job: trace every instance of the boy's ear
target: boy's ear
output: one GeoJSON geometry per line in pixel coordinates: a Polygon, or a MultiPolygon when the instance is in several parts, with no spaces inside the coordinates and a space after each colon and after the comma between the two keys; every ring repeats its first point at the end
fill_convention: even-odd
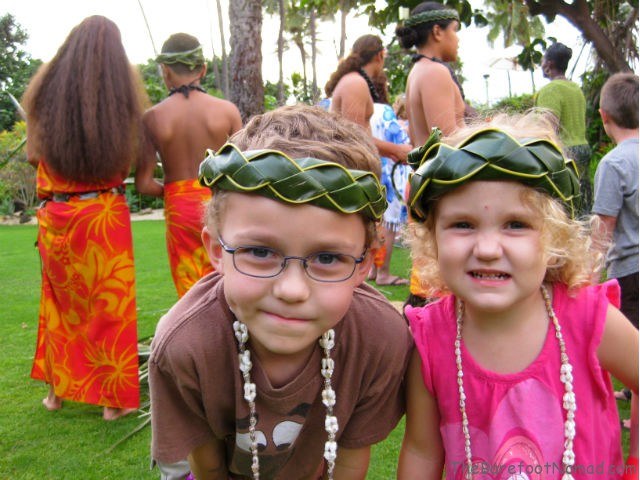
{"type": "Polygon", "coordinates": [[[365,259],[361,263],[357,265],[356,271],[354,272],[354,276],[356,280],[357,285],[361,284],[367,277],[373,264],[373,261],[375,256],[375,252],[369,249],[366,254],[365,259]]]}
{"type": "Polygon", "coordinates": [[[211,263],[215,270],[220,273],[223,273],[223,266],[222,257],[223,251],[221,246],[216,236],[212,234],[209,230],[207,226],[204,226],[201,235],[202,241],[205,248],[208,254],[211,263]]]}
{"type": "Polygon", "coordinates": [[[610,117],[608,113],[601,108],[598,109],[600,110],[598,110],[602,119],[603,123],[608,123],[610,119],[610,117]]]}

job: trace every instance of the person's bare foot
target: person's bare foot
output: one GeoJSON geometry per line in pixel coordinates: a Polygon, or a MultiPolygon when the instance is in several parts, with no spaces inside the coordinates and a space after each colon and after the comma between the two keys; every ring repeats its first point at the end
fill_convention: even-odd
{"type": "Polygon", "coordinates": [[[398,276],[390,275],[384,275],[379,271],[377,277],[375,281],[378,286],[400,286],[409,284],[409,280],[398,276]]]}
{"type": "Polygon", "coordinates": [[[107,421],[112,421],[130,414],[135,412],[138,410],[135,408],[123,408],[103,407],[103,419],[107,421]]]}
{"type": "Polygon", "coordinates": [[[377,267],[373,266],[372,266],[368,274],[367,280],[374,281],[376,280],[377,274],[377,267]]]}
{"type": "Polygon", "coordinates": [[[61,409],[62,405],[62,399],[56,395],[51,387],[48,394],[42,401],[43,406],[49,411],[53,411],[61,409]]]}

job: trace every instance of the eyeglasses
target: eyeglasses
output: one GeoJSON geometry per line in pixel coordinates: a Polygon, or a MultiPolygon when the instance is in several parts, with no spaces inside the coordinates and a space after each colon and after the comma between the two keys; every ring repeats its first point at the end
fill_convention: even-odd
{"type": "Polygon", "coordinates": [[[357,265],[364,261],[367,249],[363,253],[359,259],[347,254],[328,252],[316,252],[304,257],[294,256],[285,256],[276,250],[262,246],[241,246],[233,248],[225,244],[222,238],[218,236],[218,240],[224,251],[232,255],[233,263],[236,270],[245,275],[258,278],[270,278],[278,275],[286,268],[288,260],[300,260],[306,273],[311,279],[321,282],[341,282],[350,278],[353,274],[357,265]]]}

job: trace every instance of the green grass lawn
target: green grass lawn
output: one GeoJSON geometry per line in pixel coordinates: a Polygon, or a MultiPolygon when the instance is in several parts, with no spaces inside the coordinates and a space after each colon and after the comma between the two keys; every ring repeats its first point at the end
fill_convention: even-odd
{"type": "MultiPolygon", "coordinates": [[[[0,319],[0,365],[2,372],[0,376],[0,479],[84,479],[89,480],[158,479],[158,472],[149,470],[150,427],[145,428],[109,452],[111,447],[141,424],[141,419],[131,416],[107,423],[102,420],[100,407],[69,402],[58,412],[47,412],[40,403],[48,388],[29,377],[36,339],[40,280],[40,260],[34,245],[37,229],[33,226],[0,226],[0,283],[4,305],[0,319]]],[[[133,223],[137,286],[138,328],[140,339],[152,336],[158,320],[177,299],[169,272],[164,236],[164,221],[141,221],[133,223]]],[[[388,439],[374,447],[368,479],[383,480],[395,478],[395,469],[404,426],[402,421],[388,439]]],[[[409,268],[407,250],[397,248],[392,259],[392,274],[407,276],[409,268]]],[[[404,301],[408,293],[408,286],[384,287],[383,292],[391,300],[404,301]]],[[[628,409],[621,414],[628,416],[628,409]]]]}

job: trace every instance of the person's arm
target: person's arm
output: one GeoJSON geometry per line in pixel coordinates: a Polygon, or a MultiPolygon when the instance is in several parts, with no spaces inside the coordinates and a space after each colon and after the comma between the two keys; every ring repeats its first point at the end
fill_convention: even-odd
{"type": "Polygon", "coordinates": [[[335,462],[334,477],[335,480],[365,480],[370,460],[370,446],[360,448],[354,449],[338,448],[338,455],[335,462]]]}
{"type": "Polygon", "coordinates": [[[421,371],[421,361],[418,351],[414,349],[407,375],[407,407],[405,433],[400,452],[397,477],[398,480],[412,480],[417,479],[438,480],[442,479],[444,460],[444,452],[441,435],[439,430],[440,416],[435,398],[429,393],[424,384],[421,371]]]}
{"type": "Polygon", "coordinates": [[[156,149],[151,139],[151,135],[148,124],[149,118],[149,113],[147,112],[144,117],[144,144],[136,164],[135,179],[135,186],[137,191],[142,194],[158,197],[162,197],[164,193],[163,185],[154,178],[154,173],[156,165],[156,149]]]}
{"type": "Polygon", "coordinates": [[[538,93],[535,97],[535,106],[542,109],[546,109],[552,112],[556,117],[559,121],[561,114],[560,107],[560,103],[555,92],[553,88],[548,88],[548,86],[544,86],[538,93]]]}
{"type": "Polygon", "coordinates": [[[230,126],[230,130],[228,135],[229,137],[242,128],[242,121],[240,113],[237,107],[233,103],[229,102],[230,103],[229,112],[230,126]]]}
{"type": "Polygon", "coordinates": [[[191,471],[197,480],[227,480],[228,476],[228,471],[225,459],[225,446],[223,441],[213,440],[196,448],[189,454],[188,458],[191,471]]]}
{"type": "Polygon", "coordinates": [[[632,391],[631,430],[629,453],[630,457],[638,458],[638,378],[639,374],[638,361],[638,332],[627,318],[617,309],[610,305],[607,312],[602,339],[597,351],[598,358],[602,367],[632,391]]]}
{"type": "Polygon", "coordinates": [[[408,144],[396,144],[389,142],[373,137],[373,141],[378,150],[380,156],[391,158],[395,162],[406,162],[407,156],[409,152],[413,149],[412,145],[408,144]]]}
{"type": "Polygon", "coordinates": [[[25,148],[26,152],[26,161],[30,164],[35,168],[37,168],[39,161],[39,156],[35,150],[34,142],[29,140],[28,131],[28,126],[27,129],[27,136],[25,148]]]}
{"type": "MultiPolygon", "coordinates": [[[[594,223],[591,236],[593,248],[605,258],[612,243],[613,234],[617,221],[617,217],[609,216],[600,214],[596,214],[597,219],[594,223]]],[[[595,284],[602,282],[603,272],[601,271],[597,271],[592,275],[591,282],[595,284]]]]}
{"type": "Polygon", "coordinates": [[[429,128],[438,127],[445,136],[450,134],[458,128],[459,124],[456,109],[456,96],[460,95],[458,87],[454,82],[449,71],[445,65],[434,65],[429,74],[429,79],[424,81],[419,84],[421,104],[425,119],[429,128]]]}

